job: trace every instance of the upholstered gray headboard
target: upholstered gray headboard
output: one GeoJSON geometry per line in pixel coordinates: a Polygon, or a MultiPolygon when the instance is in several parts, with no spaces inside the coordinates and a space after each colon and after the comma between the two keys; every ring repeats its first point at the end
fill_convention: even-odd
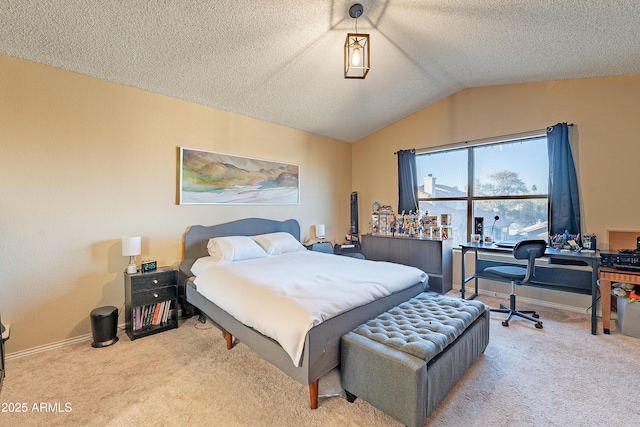
{"type": "Polygon", "coordinates": [[[300,227],[297,220],[291,219],[284,221],[279,221],[260,218],[248,218],[211,226],[205,226],[199,225],[191,226],[184,236],[184,253],[183,260],[180,264],[180,271],[188,277],[192,275],[190,269],[196,259],[208,255],[207,246],[208,240],[214,237],[231,236],[250,236],[281,231],[290,233],[298,240],[300,240],[300,227]]]}

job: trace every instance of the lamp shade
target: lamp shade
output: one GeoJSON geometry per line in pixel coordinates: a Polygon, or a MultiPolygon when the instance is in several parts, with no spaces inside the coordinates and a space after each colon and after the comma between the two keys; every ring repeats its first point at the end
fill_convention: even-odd
{"type": "Polygon", "coordinates": [[[135,237],[122,237],[122,256],[133,256],[141,254],[141,236],[135,237]]]}
{"type": "Polygon", "coordinates": [[[324,238],[325,236],[325,224],[319,224],[315,226],[316,236],[316,237],[320,238],[324,238]]]}

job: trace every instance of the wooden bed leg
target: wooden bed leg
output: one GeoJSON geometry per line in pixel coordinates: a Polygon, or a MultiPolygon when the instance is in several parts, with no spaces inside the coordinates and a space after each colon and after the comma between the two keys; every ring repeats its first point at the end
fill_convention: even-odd
{"type": "Polygon", "coordinates": [[[231,350],[233,346],[233,336],[227,331],[225,331],[226,340],[227,346],[227,350],[231,350]]]}
{"type": "Polygon", "coordinates": [[[311,409],[317,409],[318,405],[318,397],[319,383],[319,379],[316,379],[315,381],[309,384],[310,401],[310,405],[311,409]]]}

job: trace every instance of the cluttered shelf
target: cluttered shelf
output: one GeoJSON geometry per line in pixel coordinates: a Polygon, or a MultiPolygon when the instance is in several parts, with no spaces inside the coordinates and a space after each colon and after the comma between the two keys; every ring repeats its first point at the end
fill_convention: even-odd
{"type": "MultiPolygon", "coordinates": [[[[628,271],[607,267],[600,267],[599,277],[602,296],[602,315],[603,329],[605,334],[610,334],[611,312],[611,292],[613,283],[622,283],[634,285],[640,285],[640,272],[628,271]]],[[[622,320],[619,313],[624,312],[624,304],[628,304],[629,299],[627,294],[626,298],[618,297],[618,323],[623,333],[626,333],[622,320]]],[[[632,333],[627,333],[627,335],[635,335],[632,333]]]]}
{"type": "Polygon", "coordinates": [[[640,288],[640,230],[608,230],[608,241],[610,252],[602,253],[601,258],[599,277],[602,297],[602,317],[604,334],[610,334],[612,289],[615,289],[616,303],[618,314],[618,326],[623,334],[640,337],[640,330],[637,326],[640,322],[640,309],[637,302],[634,307],[630,303],[635,300],[640,288]]]}

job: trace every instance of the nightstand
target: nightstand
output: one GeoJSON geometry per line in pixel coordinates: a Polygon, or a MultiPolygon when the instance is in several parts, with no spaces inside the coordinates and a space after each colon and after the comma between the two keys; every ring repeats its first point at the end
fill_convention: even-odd
{"type": "Polygon", "coordinates": [[[177,270],[169,267],[162,267],[150,272],[129,274],[125,272],[125,328],[127,334],[131,340],[178,327],[177,315],[178,305],[178,279],[177,270]]]}
{"type": "Polygon", "coordinates": [[[332,244],[329,242],[320,242],[318,243],[314,243],[309,245],[305,245],[305,247],[309,250],[327,253],[332,254],[334,253],[332,244]]]}
{"type": "Polygon", "coordinates": [[[361,252],[361,245],[357,242],[350,244],[336,244],[334,247],[334,254],[352,257],[360,259],[365,259],[364,255],[361,252]]]}

